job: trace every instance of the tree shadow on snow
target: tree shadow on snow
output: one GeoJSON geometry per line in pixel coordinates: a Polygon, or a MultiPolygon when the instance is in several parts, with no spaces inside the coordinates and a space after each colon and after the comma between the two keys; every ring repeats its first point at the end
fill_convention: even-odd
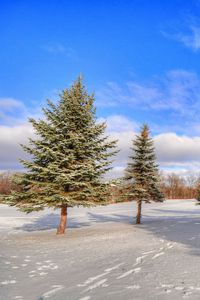
{"type": "Polygon", "coordinates": [[[141,225],[136,227],[140,230],[144,230],[150,232],[155,236],[163,240],[166,240],[172,243],[176,243],[181,244],[185,246],[190,250],[192,254],[196,255],[200,255],[200,216],[199,212],[190,212],[175,210],[177,211],[165,210],[160,210],[154,209],[157,211],[168,212],[172,212],[175,214],[172,216],[161,216],[153,218],[153,217],[144,216],[144,218],[141,225]],[[184,214],[184,216],[178,216],[178,214],[184,214]],[[199,217],[195,216],[198,215],[199,217]]]}
{"type": "MultiPolygon", "coordinates": [[[[144,230],[150,232],[155,236],[161,239],[182,244],[190,248],[195,255],[200,255],[200,214],[199,210],[195,211],[191,211],[159,209],[151,209],[151,215],[143,213],[142,225],[135,225],[135,218],[130,215],[112,213],[108,215],[99,213],[87,212],[84,216],[83,222],[78,216],[73,218],[69,215],[67,227],[70,228],[79,228],[91,226],[95,224],[112,223],[124,223],[129,224],[139,230],[144,230]],[[153,216],[153,212],[155,212],[155,217],[153,216]]],[[[52,213],[38,218],[29,223],[15,229],[31,232],[34,231],[42,231],[57,228],[59,223],[59,215],[52,213]]]]}
{"type": "Polygon", "coordinates": [[[88,215],[90,222],[95,223],[99,223],[112,222],[116,223],[114,222],[130,223],[131,221],[131,217],[127,215],[116,214],[108,215],[107,216],[102,213],[103,214],[88,213],[88,215]]]}
{"type": "Polygon", "coordinates": [[[200,212],[197,208],[192,211],[187,212],[186,210],[177,210],[173,209],[175,210],[169,209],[153,209],[153,211],[159,212],[167,214],[168,213],[173,214],[175,214],[170,217],[177,217],[179,215],[183,215],[183,214],[187,216],[192,215],[198,215],[200,218],[200,212]]]}
{"type": "MultiPolygon", "coordinates": [[[[25,224],[20,227],[19,227],[14,228],[18,230],[31,231],[40,231],[54,229],[58,227],[60,219],[60,216],[56,214],[51,213],[37,218],[35,219],[30,223],[25,224]]],[[[72,218],[71,217],[68,221],[67,227],[70,228],[79,228],[83,226],[87,226],[87,223],[85,222],[79,222],[79,221],[72,218]]]]}
{"type": "MultiPolygon", "coordinates": [[[[124,215],[115,214],[109,215],[107,216],[102,213],[103,214],[97,214],[89,212],[86,215],[86,221],[80,221],[77,216],[76,218],[70,217],[68,218],[67,227],[68,228],[79,228],[87,226],[91,226],[92,224],[99,223],[104,223],[111,222],[109,223],[122,222],[128,223],[132,222],[130,216],[124,215]]],[[[57,228],[59,224],[59,220],[60,216],[57,214],[50,213],[52,214],[50,214],[39,217],[35,219],[30,223],[25,224],[20,227],[16,227],[15,229],[17,230],[21,230],[30,232],[35,231],[41,231],[53,229],[57,228]]]]}

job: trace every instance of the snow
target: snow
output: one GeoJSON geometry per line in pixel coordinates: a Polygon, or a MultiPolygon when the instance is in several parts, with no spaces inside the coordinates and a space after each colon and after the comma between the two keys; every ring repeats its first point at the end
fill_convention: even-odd
{"type": "MultiPolygon", "coordinates": [[[[9,207],[5,205],[0,205],[0,229],[1,231],[9,229],[18,229],[30,231],[51,229],[57,226],[60,211],[47,209],[43,211],[26,214],[16,210],[14,207],[9,207]]],[[[86,208],[69,208],[69,223],[70,227],[80,227],[83,225],[91,225],[92,223],[105,222],[127,221],[135,214],[135,202],[130,202],[128,203],[110,205],[106,207],[86,208]]],[[[198,216],[200,212],[200,206],[195,206],[195,201],[191,200],[169,200],[162,203],[143,204],[143,221],[148,220],[154,220],[163,219],[163,220],[180,218],[179,223],[182,224],[187,224],[187,218],[198,216]]],[[[199,222],[195,222],[196,225],[200,225],[200,219],[199,222]]]]}
{"type": "Polygon", "coordinates": [[[153,256],[152,259],[155,259],[164,254],[164,252],[160,252],[162,253],[158,253],[153,256]]]}
{"type": "Polygon", "coordinates": [[[43,294],[43,298],[49,298],[54,294],[60,290],[64,288],[63,287],[62,285],[53,285],[52,288],[54,289],[47,291],[49,292],[47,292],[43,294]]]}
{"type": "Polygon", "coordinates": [[[59,211],[46,210],[38,213],[33,213],[26,215],[4,205],[0,205],[0,270],[0,299],[42,300],[46,299],[59,300],[67,299],[74,300],[108,300],[113,299],[120,300],[145,299],[149,300],[172,299],[176,300],[183,299],[200,300],[200,285],[199,280],[200,258],[200,206],[195,206],[195,200],[170,200],[162,203],[143,204],[143,216],[141,225],[135,225],[133,218],[136,212],[135,203],[112,204],[106,207],[98,207],[89,209],[83,208],[69,208],[69,227],[65,236],[56,236],[56,229],[59,219],[59,211]]]}
{"type": "Polygon", "coordinates": [[[120,279],[128,276],[129,275],[133,273],[137,273],[141,271],[141,268],[134,268],[136,269],[132,269],[128,271],[117,277],[117,279],[120,279]]]}

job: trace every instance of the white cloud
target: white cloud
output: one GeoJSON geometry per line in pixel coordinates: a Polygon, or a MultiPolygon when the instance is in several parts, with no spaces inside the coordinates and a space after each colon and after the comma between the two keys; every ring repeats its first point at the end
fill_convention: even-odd
{"type": "MultiPolygon", "coordinates": [[[[174,172],[183,174],[196,173],[200,173],[200,137],[191,137],[184,135],[178,135],[175,133],[171,132],[169,133],[165,133],[154,136],[154,140],[157,159],[161,169],[170,172],[174,172]]],[[[128,131],[118,132],[114,131],[110,132],[111,138],[118,139],[118,146],[121,151],[116,157],[113,170],[110,172],[109,177],[113,177],[122,176],[125,167],[129,159],[131,153],[130,148],[132,145],[132,141],[135,137],[136,133],[135,131],[128,131]]]]}
{"type": "Polygon", "coordinates": [[[200,111],[200,79],[196,73],[183,70],[173,70],[166,73],[165,76],[158,78],[155,77],[146,82],[132,81],[127,82],[123,85],[109,82],[106,86],[97,92],[97,106],[109,106],[124,107],[124,106],[141,110],[167,111],[171,113],[173,112],[181,116],[194,120],[194,115],[199,117],[200,111]]]}
{"type": "Polygon", "coordinates": [[[43,46],[43,50],[44,49],[49,52],[52,53],[65,53],[67,49],[63,45],[59,44],[53,44],[49,45],[43,46]]]}
{"type": "MultiPolygon", "coordinates": [[[[34,138],[34,133],[33,129],[29,123],[24,123],[19,125],[13,126],[0,125],[0,170],[16,170],[22,168],[19,162],[19,158],[26,158],[27,154],[23,150],[19,144],[26,144],[29,137],[34,138]]],[[[130,152],[131,141],[134,137],[136,129],[138,125],[136,123],[125,117],[120,115],[112,115],[105,119],[102,118],[98,121],[106,121],[108,126],[107,129],[108,135],[113,139],[118,139],[118,147],[121,151],[119,153],[116,158],[116,162],[114,165],[116,174],[120,174],[119,170],[123,170],[124,166],[127,162],[127,158],[130,152]]]]}
{"type": "MultiPolygon", "coordinates": [[[[33,137],[34,133],[31,125],[24,121],[29,113],[27,109],[21,101],[10,98],[0,99],[1,113],[5,113],[4,117],[12,115],[12,111],[20,110],[19,111],[18,119],[15,119],[15,126],[11,126],[12,122],[6,124],[0,125],[0,170],[14,170],[22,168],[17,159],[28,157],[19,144],[27,144],[27,137],[33,137]]],[[[185,135],[179,135],[173,132],[168,132],[154,136],[157,158],[162,169],[183,172],[197,172],[200,168],[200,137],[192,137],[185,135]]],[[[115,177],[122,176],[124,168],[128,162],[133,139],[138,131],[139,125],[131,119],[121,115],[111,115],[106,118],[100,118],[99,121],[107,121],[107,132],[110,137],[118,140],[118,148],[120,150],[115,159],[113,171],[108,174],[108,177],[115,177]]],[[[181,71],[175,71],[168,74],[171,81],[170,91],[171,95],[178,94],[182,99],[184,94],[186,98],[190,96],[186,95],[192,90],[196,92],[196,87],[199,80],[194,74],[181,71]],[[189,91],[188,85],[195,87],[189,91]]],[[[194,102],[190,103],[190,106],[196,107],[199,99],[194,97],[194,102]]],[[[186,100],[185,103],[184,109],[186,109],[188,104],[186,100]]],[[[156,95],[162,92],[160,89],[159,93],[155,93],[156,95]]],[[[140,88],[138,93],[139,95],[141,92],[140,88]]],[[[197,106],[195,110],[199,110],[197,106]]]]}
{"type": "Polygon", "coordinates": [[[191,20],[191,17],[190,20],[185,22],[185,24],[183,24],[182,28],[179,29],[175,27],[174,28],[170,33],[165,31],[160,32],[166,37],[174,40],[181,43],[186,47],[194,51],[198,51],[200,48],[200,28],[199,24],[195,24],[194,20],[191,20]]]}
{"type": "Polygon", "coordinates": [[[138,124],[135,122],[124,116],[120,115],[113,115],[108,117],[104,119],[101,120],[106,121],[107,125],[107,132],[110,138],[111,139],[118,140],[117,145],[117,146],[120,151],[115,158],[115,164],[114,162],[115,169],[125,165],[130,154],[130,148],[132,144],[132,141],[135,136],[136,132],[138,128],[138,124]]]}
{"type": "Polygon", "coordinates": [[[22,101],[12,98],[0,98],[0,123],[1,125],[5,125],[9,127],[23,124],[28,121],[26,120],[30,117],[38,119],[41,115],[42,111],[40,106],[38,102],[33,106],[31,107],[32,106],[27,107],[22,101]]]}
{"type": "Polygon", "coordinates": [[[76,59],[78,58],[77,55],[76,51],[72,48],[68,46],[66,46],[60,43],[50,43],[46,45],[43,45],[41,48],[47,52],[51,54],[58,55],[56,54],[61,54],[65,55],[69,58],[76,59]]]}
{"type": "Polygon", "coordinates": [[[25,110],[25,105],[20,101],[16,99],[12,98],[0,98],[0,110],[3,111],[7,112],[15,110],[17,107],[17,109],[21,109],[25,110]]]}
{"type": "Polygon", "coordinates": [[[114,166],[113,169],[108,172],[105,176],[106,181],[107,180],[110,180],[120,178],[123,176],[124,172],[124,166],[114,166]]]}
{"type": "Polygon", "coordinates": [[[99,122],[103,122],[105,121],[107,125],[107,131],[110,132],[119,132],[130,131],[134,131],[138,126],[138,124],[137,123],[122,115],[111,115],[106,118],[99,118],[98,120],[99,122]]]}
{"type": "MultiPolygon", "coordinates": [[[[158,162],[163,170],[185,173],[189,172],[198,173],[200,169],[200,137],[191,137],[184,135],[180,136],[173,132],[165,133],[154,136],[155,145],[158,162]]],[[[27,158],[26,154],[22,149],[19,144],[26,144],[28,136],[34,138],[34,132],[30,124],[24,122],[24,124],[13,126],[0,126],[0,170],[16,170],[22,167],[21,166],[18,161],[19,158],[27,158]]],[[[115,177],[119,177],[123,175],[123,171],[129,159],[129,155],[131,154],[130,148],[132,145],[132,141],[135,137],[136,133],[138,130],[138,124],[137,124],[124,116],[120,115],[113,115],[106,118],[108,126],[107,131],[111,138],[112,139],[118,139],[118,147],[120,150],[115,159],[113,170],[108,174],[107,178],[115,177]]]]}
{"type": "Polygon", "coordinates": [[[200,137],[196,137],[180,136],[174,133],[164,133],[166,134],[162,134],[155,136],[155,145],[157,150],[157,154],[158,160],[162,163],[183,163],[185,164],[189,162],[200,162],[200,137]]]}
{"type": "MultiPolygon", "coordinates": [[[[164,28],[161,32],[165,37],[176,41],[180,43],[191,50],[195,52],[199,50],[200,48],[200,19],[198,15],[192,14],[182,13],[184,14],[178,15],[180,16],[173,20],[169,20],[165,25],[163,23],[164,28]]],[[[197,12],[199,9],[199,7],[197,7],[197,12]]],[[[196,3],[197,5],[197,0],[196,3]]]]}
{"type": "Polygon", "coordinates": [[[27,112],[26,108],[23,102],[13,98],[0,98],[0,122],[6,124],[14,124],[14,123],[22,118],[23,119],[27,112]],[[15,117],[16,116],[18,117],[15,117]]]}
{"type": "Polygon", "coordinates": [[[186,47],[190,48],[195,51],[199,50],[200,48],[200,27],[194,26],[190,26],[190,31],[191,31],[190,35],[185,34],[180,34],[178,38],[179,38],[180,42],[182,42],[186,47]]]}
{"type": "Polygon", "coordinates": [[[30,124],[24,123],[26,124],[10,127],[1,125],[0,128],[0,169],[5,170],[16,170],[20,168],[22,168],[19,163],[19,159],[22,158],[26,158],[27,156],[25,152],[21,148],[20,144],[26,144],[27,142],[27,138],[29,137],[33,137],[34,135],[33,130],[30,124]]]}
{"type": "Polygon", "coordinates": [[[37,118],[39,115],[37,111],[37,108],[32,110],[27,108],[22,101],[12,98],[0,98],[0,170],[12,170],[23,169],[19,162],[19,159],[29,157],[21,148],[20,144],[26,144],[28,140],[28,137],[33,137],[34,135],[32,126],[27,122],[28,117],[32,116],[37,118]]]}

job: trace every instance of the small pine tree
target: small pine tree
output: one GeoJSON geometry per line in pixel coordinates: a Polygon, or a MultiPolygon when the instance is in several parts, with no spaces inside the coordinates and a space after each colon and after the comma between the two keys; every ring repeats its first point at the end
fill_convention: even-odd
{"type": "Polygon", "coordinates": [[[136,136],[135,140],[133,142],[133,153],[130,157],[131,160],[127,167],[125,171],[126,192],[126,196],[129,200],[133,200],[137,201],[138,211],[137,213],[136,224],[141,224],[141,217],[142,201],[146,202],[157,201],[163,202],[164,196],[160,190],[159,183],[158,166],[155,161],[156,159],[154,147],[152,138],[150,138],[150,134],[148,126],[145,124],[142,128],[140,134],[136,136]]]}
{"type": "Polygon", "coordinates": [[[200,205],[200,182],[198,182],[196,188],[196,197],[195,197],[197,201],[197,205],[200,205]]]}
{"type": "Polygon", "coordinates": [[[29,146],[23,145],[23,149],[32,156],[32,160],[28,161],[20,160],[28,171],[15,179],[22,188],[22,192],[13,192],[11,196],[5,197],[4,202],[16,207],[25,212],[39,211],[46,207],[53,208],[61,208],[61,213],[60,224],[57,231],[58,234],[64,234],[67,220],[67,207],[103,205],[107,204],[108,189],[108,185],[102,181],[102,177],[110,168],[110,157],[116,153],[116,141],[109,141],[105,133],[106,123],[96,123],[94,103],[94,96],[88,94],[82,83],[81,76],[75,82],[70,89],[63,90],[57,105],[48,100],[48,107],[43,109],[45,118],[37,121],[31,118],[30,121],[38,137],[36,140],[29,139],[29,146]]]}

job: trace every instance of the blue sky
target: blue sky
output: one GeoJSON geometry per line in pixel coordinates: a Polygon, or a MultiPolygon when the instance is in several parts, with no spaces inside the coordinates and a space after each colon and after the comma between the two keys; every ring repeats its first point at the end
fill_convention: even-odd
{"type": "Polygon", "coordinates": [[[40,116],[40,107],[45,105],[45,98],[56,99],[60,90],[69,86],[81,72],[84,76],[84,81],[89,91],[95,91],[98,118],[107,120],[110,134],[119,138],[123,152],[118,158],[117,167],[122,168],[126,160],[128,144],[124,142],[130,140],[143,122],[148,122],[155,137],[157,154],[162,168],[173,170],[198,170],[200,162],[200,26],[200,1],[196,0],[184,1],[177,0],[169,1],[154,0],[108,1],[13,1],[0,1],[0,35],[1,39],[0,56],[0,126],[1,136],[0,169],[13,169],[18,168],[17,157],[22,155],[19,149],[12,144],[8,137],[17,144],[25,139],[27,135],[32,134],[26,122],[28,115],[40,116]],[[168,153],[163,147],[163,141],[168,144],[168,153]]]}

